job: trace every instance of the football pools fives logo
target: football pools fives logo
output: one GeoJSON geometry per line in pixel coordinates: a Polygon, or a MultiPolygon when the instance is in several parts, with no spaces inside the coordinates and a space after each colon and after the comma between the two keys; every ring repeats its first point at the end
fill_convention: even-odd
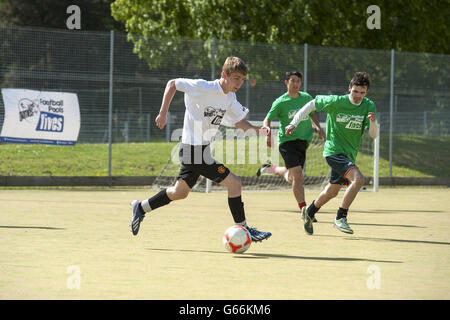
{"type": "Polygon", "coordinates": [[[64,100],[58,100],[56,101],[52,99],[48,100],[42,99],[36,99],[32,100],[27,98],[24,98],[18,101],[19,117],[19,121],[25,121],[33,126],[36,125],[35,129],[36,131],[53,132],[62,132],[64,128],[64,100]],[[47,111],[42,110],[44,107],[47,111]]]}
{"type": "Polygon", "coordinates": [[[336,122],[345,123],[347,123],[346,124],[345,128],[350,129],[360,130],[362,127],[364,116],[358,115],[351,115],[340,113],[336,115],[336,122]]]}

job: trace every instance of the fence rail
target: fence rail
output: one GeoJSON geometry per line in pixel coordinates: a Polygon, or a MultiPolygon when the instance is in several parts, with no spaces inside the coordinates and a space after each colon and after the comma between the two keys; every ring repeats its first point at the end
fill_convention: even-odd
{"type": "MultiPolygon", "coordinates": [[[[211,39],[207,40],[147,38],[148,55],[142,60],[133,51],[133,45],[124,33],[75,31],[57,30],[0,25],[0,88],[20,88],[78,93],[81,116],[81,128],[78,143],[108,143],[110,129],[113,143],[164,141],[169,139],[172,131],[182,126],[184,109],[183,95],[175,95],[167,128],[161,131],[153,124],[159,110],[165,85],[169,79],[180,77],[211,79],[219,77],[223,60],[230,55],[240,56],[249,66],[248,80],[237,94],[238,100],[250,109],[249,120],[263,120],[273,101],[285,92],[284,72],[295,69],[303,71],[305,80],[304,87],[313,97],[318,94],[346,94],[349,81],[355,71],[367,71],[371,76],[371,85],[368,95],[376,104],[381,127],[381,134],[389,134],[389,139],[382,139],[381,143],[390,145],[381,149],[390,151],[389,161],[394,161],[396,148],[393,144],[393,135],[414,135],[448,137],[450,124],[450,55],[323,47],[307,45],[278,45],[258,43],[254,44],[211,39]],[[111,129],[109,123],[110,102],[112,122],[111,129]]],[[[4,113],[3,102],[0,98],[0,126],[3,125],[4,113]]],[[[319,120],[324,121],[326,115],[319,113],[319,120]]]]}

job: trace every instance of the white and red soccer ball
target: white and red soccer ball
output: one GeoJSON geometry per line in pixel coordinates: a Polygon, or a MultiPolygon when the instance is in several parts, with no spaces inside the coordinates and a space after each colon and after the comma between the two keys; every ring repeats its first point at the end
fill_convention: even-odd
{"type": "Polygon", "coordinates": [[[249,231],[245,228],[241,226],[232,226],[226,230],[223,236],[222,240],[225,247],[229,252],[236,253],[242,253],[246,251],[250,247],[251,243],[251,237],[249,231]]]}

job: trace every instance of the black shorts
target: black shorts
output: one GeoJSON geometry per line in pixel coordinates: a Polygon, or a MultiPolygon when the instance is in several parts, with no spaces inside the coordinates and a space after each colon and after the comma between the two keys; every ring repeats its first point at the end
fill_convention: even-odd
{"type": "Polygon", "coordinates": [[[209,145],[195,146],[185,144],[181,144],[179,154],[181,165],[177,179],[181,178],[186,182],[191,189],[194,187],[200,175],[201,175],[217,183],[219,183],[225,179],[231,171],[222,164],[213,159],[211,154],[209,145]]]}
{"type": "Polygon", "coordinates": [[[282,143],[279,147],[279,151],[283,158],[285,163],[286,168],[292,168],[297,166],[301,166],[303,168],[305,162],[306,156],[306,150],[308,146],[308,142],[304,140],[293,140],[282,143]]]}
{"type": "Polygon", "coordinates": [[[357,168],[356,164],[351,161],[348,157],[343,154],[335,154],[337,155],[328,156],[325,158],[328,164],[331,168],[331,172],[330,183],[333,184],[348,185],[351,183],[345,177],[348,172],[352,169],[356,167],[357,168]]]}

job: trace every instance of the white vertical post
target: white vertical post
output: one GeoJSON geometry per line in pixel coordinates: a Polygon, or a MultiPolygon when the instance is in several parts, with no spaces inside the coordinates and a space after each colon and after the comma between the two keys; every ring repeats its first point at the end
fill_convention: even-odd
{"type": "MultiPolygon", "coordinates": [[[[211,43],[211,81],[215,80],[215,38],[212,38],[211,43]]],[[[212,189],[212,181],[209,179],[206,180],[205,192],[209,193],[212,189]]],[[[213,153],[214,143],[212,142],[210,147],[211,155],[213,155],[213,153]]]]}
{"type": "Polygon", "coordinates": [[[378,192],[379,188],[379,161],[380,141],[380,126],[377,122],[378,130],[378,137],[374,139],[374,151],[373,149],[374,156],[374,160],[373,167],[374,165],[373,172],[373,190],[374,192],[378,192]]]}
{"type": "MultiPolygon", "coordinates": [[[[206,193],[210,193],[212,190],[212,180],[208,179],[206,179],[206,183],[205,190],[206,193]]],[[[210,146],[210,150],[212,157],[214,154],[214,142],[215,141],[211,142],[210,146]]]]}
{"type": "Polygon", "coordinates": [[[114,55],[114,32],[112,29],[110,32],[110,59],[109,82],[109,105],[108,138],[108,176],[111,176],[112,148],[112,120],[113,98],[113,71],[114,63],[113,65],[114,55]]]}

